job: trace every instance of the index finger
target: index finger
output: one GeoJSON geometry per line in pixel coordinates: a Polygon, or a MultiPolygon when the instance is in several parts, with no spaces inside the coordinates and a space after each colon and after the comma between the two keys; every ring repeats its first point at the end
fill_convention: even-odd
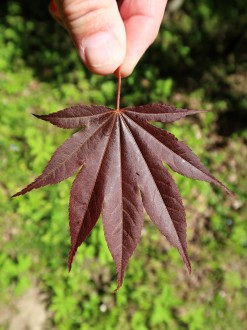
{"type": "Polygon", "coordinates": [[[162,21],[167,2],[167,0],[121,0],[119,6],[120,13],[123,20],[126,32],[127,46],[126,55],[124,61],[121,66],[120,70],[123,77],[130,75],[136,65],[146,50],[153,42],[156,38],[162,21]]]}

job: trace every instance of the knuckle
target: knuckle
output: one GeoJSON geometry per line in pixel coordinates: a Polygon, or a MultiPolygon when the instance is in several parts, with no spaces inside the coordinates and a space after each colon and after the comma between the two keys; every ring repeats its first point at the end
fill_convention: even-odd
{"type": "Polygon", "coordinates": [[[112,0],[106,0],[102,1],[96,0],[65,0],[62,9],[65,21],[71,32],[74,37],[81,37],[79,36],[90,34],[97,30],[107,29],[107,28],[111,14],[112,0]]]}
{"type": "Polygon", "coordinates": [[[93,18],[98,16],[99,14],[104,12],[109,9],[113,1],[109,0],[100,1],[96,0],[66,0],[63,2],[62,9],[64,14],[67,20],[72,22],[80,18],[82,18],[87,19],[88,17],[93,18]]]}

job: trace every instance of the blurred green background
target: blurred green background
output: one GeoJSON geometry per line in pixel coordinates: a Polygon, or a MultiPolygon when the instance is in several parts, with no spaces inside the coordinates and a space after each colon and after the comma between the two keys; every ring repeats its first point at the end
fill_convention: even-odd
{"type": "Polygon", "coordinates": [[[188,245],[193,271],[189,277],[176,249],[170,247],[150,221],[146,219],[141,241],[128,266],[123,287],[117,294],[112,293],[116,286],[114,266],[106,245],[100,221],[88,239],[78,250],[71,273],[67,272],[66,262],[70,242],[67,210],[70,186],[73,178],[54,186],[46,187],[13,200],[10,196],[39,175],[55,148],[71,134],[34,118],[31,113],[44,114],[59,110],[75,103],[115,105],[116,79],[112,76],[102,77],[91,74],[82,65],[65,31],[52,20],[47,11],[48,1],[37,0],[1,1],[0,12],[0,213],[0,329],[49,329],[144,330],[148,329],[229,330],[247,329],[247,182],[246,178],[247,138],[247,9],[245,0],[222,2],[210,0],[171,0],[158,39],[148,51],[131,76],[123,81],[122,105],[136,105],[154,102],[170,103],[180,107],[210,110],[210,112],[182,120],[165,127],[180,139],[185,140],[210,170],[237,194],[233,200],[213,186],[174,175],[184,200],[188,224],[188,245]]]}

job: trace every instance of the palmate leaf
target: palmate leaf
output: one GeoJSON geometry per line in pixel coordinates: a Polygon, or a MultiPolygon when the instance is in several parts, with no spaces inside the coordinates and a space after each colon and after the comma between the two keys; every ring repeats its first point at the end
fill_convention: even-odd
{"type": "Polygon", "coordinates": [[[191,111],[160,104],[152,104],[143,106],[131,107],[115,110],[100,106],[76,106],[51,114],[37,117],[62,128],[83,128],[62,144],[54,153],[43,172],[37,179],[22,190],[13,196],[18,196],[43,186],[57,183],[69,177],[80,168],[71,188],[69,212],[71,239],[71,247],[69,255],[68,266],[70,268],[77,249],[92,231],[102,212],[105,236],[109,249],[116,265],[118,288],[122,285],[125,269],[140,239],[143,222],[143,206],[153,222],[170,243],[177,248],[189,272],[191,268],[186,245],[186,223],[185,212],[178,189],[171,176],[161,162],[168,164],[171,169],[187,177],[216,184],[227,192],[231,193],[224,185],[211,175],[191,150],[183,142],[179,142],[173,135],[148,123],[148,121],[171,122],[201,111],[191,111]]]}

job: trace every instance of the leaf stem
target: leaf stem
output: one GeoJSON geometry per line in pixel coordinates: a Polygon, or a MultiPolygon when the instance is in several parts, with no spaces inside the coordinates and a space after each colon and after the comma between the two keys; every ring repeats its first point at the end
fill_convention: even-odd
{"type": "Polygon", "coordinates": [[[120,68],[118,68],[117,71],[118,82],[117,97],[116,106],[116,110],[119,111],[120,109],[120,103],[121,87],[121,77],[120,68]]]}

